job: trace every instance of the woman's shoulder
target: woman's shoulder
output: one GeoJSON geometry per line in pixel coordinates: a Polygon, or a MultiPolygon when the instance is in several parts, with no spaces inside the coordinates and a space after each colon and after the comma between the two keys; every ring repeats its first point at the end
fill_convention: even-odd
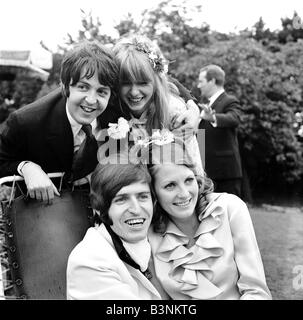
{"type": "Polygon", "coordinates": [[[230,220],[238,216],[239,215],[243,217],[248,217],[250,216],[248,207],[246,203],[239,197],[233,194],[227,193],[213,193],[215,198],[215,199],[212,203],[210,210],[211,211],[213,211],[214,207],[212,206],[220,207],[223,209],[222,211],[224,215],[228,216],[229,221],[230,220]]]}
{"type": "Polygon", "coordinates": [[[175,114],[180,113],[186,110],[186,105],[184,100],[179,96],[171,93],[170,95],[169,93],[169,111],[174,113],[175,114]]]}
{"type": "Polygon", "coordinates": [[[220,203],[222,202],[233,203],[245,203],[241,198],[233,194],[224,192],[220,193],[212,192],[211,194],[207,195],[207,197],[210,203],[211,202],[216,201],[220,203]]]}
{"type": "Polygon", "coordinates": [[[209,215],[212,212],[217,210],[213,210],[218,207],[222,208],[222,213],[226,214],[230,214],[231,212],[240,210],[244,209],[247,210],[247,206],[245,202],[240,198],[237,196],[233,194],[223,192],[221,193],[211,192],[213,193],[208,194],[207,196],[208,204],[205,210],[204,217],[209,215]]]}

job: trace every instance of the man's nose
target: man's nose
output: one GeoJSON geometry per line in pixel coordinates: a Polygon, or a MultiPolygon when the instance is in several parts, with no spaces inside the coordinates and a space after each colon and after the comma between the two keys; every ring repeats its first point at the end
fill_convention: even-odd
{"type": "Polygon", "coordinates": [[[87,94],[85,99],[88,104],[93,105],[91,104],[96,104],[97,102],[97,97],[98,97],[96,93],[93,91],[89,91],[87,94]]]}
{"type": "Polygon", "coordinates": [[[137,199],[137,198],[134,197],[130,199],[128,211],[134,214],[135,214],[139,213],[140,205],[137,199]]]}

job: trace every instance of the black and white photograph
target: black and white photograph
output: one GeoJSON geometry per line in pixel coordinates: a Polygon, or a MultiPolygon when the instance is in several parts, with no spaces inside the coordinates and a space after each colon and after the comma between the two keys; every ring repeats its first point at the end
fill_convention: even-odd
{"type": "Polygon", "coordinates": [[[149,315],[185,315],[189,318],[201,313],[202,300],[303,300],[303,1],[219,0],[85,0],[0,0],[0,303],[14,300],[103,300],[102,315],[112,317],[145,318],[149,315]]]}

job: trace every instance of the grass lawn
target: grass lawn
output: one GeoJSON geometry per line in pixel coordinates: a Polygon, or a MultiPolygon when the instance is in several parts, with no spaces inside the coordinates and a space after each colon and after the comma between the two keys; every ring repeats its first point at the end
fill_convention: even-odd
{"type": "Polygon", "coordinates": [[[301,277],[301,289],[295,290],[293,286],[293,280],[299,274],[293,272],[293,268],[298,265],[303,266],[303,208],[298,208],[263,205],[258,207],[249,207],[255,229],[256,235],[263,261],[267,282],[272,294],[274,300],[303,300],[303,280],[301,277]]]}

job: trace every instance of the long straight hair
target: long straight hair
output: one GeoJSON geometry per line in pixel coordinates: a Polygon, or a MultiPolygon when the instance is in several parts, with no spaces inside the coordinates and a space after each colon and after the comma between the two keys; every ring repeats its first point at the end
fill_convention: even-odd
{"type": "MultiPolygon", "coordinates": [[[[167,79],[165,74],[155,71],[152,66],[147,53],[143,52],[137,50],[135,44],[124,42],[117,43],[113,50],[115,54],[115,60],[119,68],[119,83],[120,89],[123,84],[148,82],[152,82],[154,88],[151,102],[147,110],[147,118],[146,129],[149,134],[151,134],[153,129],[169,128],[170,123],[169,114],[169,92],[170,92],[167,79]]],[[[120,97],[120,102],[124,113],[129,116],[130,115],[130,111],[126,105],[122,102],[120,97]]],[[[152,41],[146,40],[149,45],[152,41]]]]}

